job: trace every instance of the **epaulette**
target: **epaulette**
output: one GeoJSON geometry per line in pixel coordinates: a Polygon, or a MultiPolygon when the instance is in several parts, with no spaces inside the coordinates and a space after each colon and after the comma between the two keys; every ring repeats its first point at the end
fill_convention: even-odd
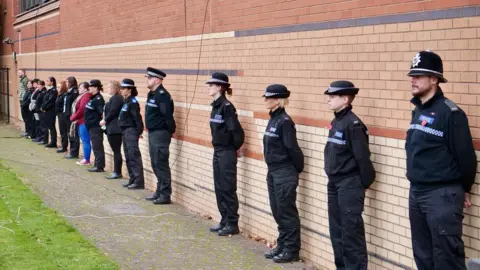
{"type": "Polygon", "coordinates": [[[137,103],[137,101],[135,97],[133,99],[132,97],[132,101],[133,103],[137,103]]]}
{"type": "Polygon", "coordinates": [[[459,109],[457,105],[452,101],[448,99],[445,99],[444,103],[449,107],[451,111],[458,111],[459,109]]]}

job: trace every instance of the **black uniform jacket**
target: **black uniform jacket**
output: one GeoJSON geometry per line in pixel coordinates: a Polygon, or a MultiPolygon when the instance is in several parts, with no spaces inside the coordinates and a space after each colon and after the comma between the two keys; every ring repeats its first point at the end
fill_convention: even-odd
{"type": "Polygon", "coordinates": [[[212,103],[212,108],[210,120],[210,124],[212,139],[212,144],[216,150],[229,149],[237,150],[244,144],[245,135],[244,131],[238,119],[238,115],[234,106],[230,101],[229,102],[223,94],[212,103]]]}
{"type": "Polygon", "coordinates": [[[144,125],[140,111],[140,107],[138,102],[136,98],[130,95],[125,101],[119,115],[118,122],[122,130],[132,127],[136,129],[139,137],[142,134],[144,129],[144,125]]]}
{"type": "Polygon", "coordinates": [[[161,85],[154,91],[150,91],[147,96],[147,101],[145,109],[145,123],[146,127],[149,131],[160,130],[168,130],[171,134],[175,133],[176,127],[175,121],[173,116],[174,112],[174,103],[172,98],[168,91],[161,85]]]}

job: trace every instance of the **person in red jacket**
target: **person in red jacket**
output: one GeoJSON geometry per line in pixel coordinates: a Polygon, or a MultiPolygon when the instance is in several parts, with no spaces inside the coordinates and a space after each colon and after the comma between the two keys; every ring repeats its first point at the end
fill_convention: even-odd
{"type": "Polygon", "coordinates": [[[90,165],[90,157],[91,151],[90,136],[88,131],[85,125],[84,112],[86,106],[90,100],[92,94],[88,93],[89,85],[87,82],[82,82],[79,87],[79,95],[76,99],[72,105],[72,114],[70,118],[72,122],[71,129],[71,137],[79,135],[83,145],[84,158],[80,161],[75,162],[80,166],[90,165]]]}

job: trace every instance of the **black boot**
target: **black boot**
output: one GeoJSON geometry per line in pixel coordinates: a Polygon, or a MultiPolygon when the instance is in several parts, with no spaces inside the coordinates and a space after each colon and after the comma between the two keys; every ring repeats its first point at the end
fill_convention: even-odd
{"type": "Polygon", "coordinates": [[[115,172],[114,171],[111,175],[106,177],[108,179],[118,179],[122,177],[122,175],[115,172]]]}
{"type": "Polygon", "coordinates": [[[67,150],[63,148],[60,148],[55,152],[60,153],[65,153],[67,150]]]}
{"type": "Polygon", "coordinates": [[[121,185],[126,188],[134,183],[134,180],[133,179],[129,179],[128,182],[126,182],[125,184],[121,185]]]}
{"type": "Polygon", "coordinates": [[[222,229],[225,227],[225,226],[221,224],[218,224],[210,228],[210,232],[217,233],[222,229]]]}
{"type": "Polygon", "coordinates": [[[91,167],[93,168],[89,168],[88,171],[91,172],[104,172],[104,169],[99,168],[95,167],[91,167]]]}
{"type": "Polygon", "coordinates": [[[142,183],[134,183],[128,186],[126,187],[130,190],[143,189],[144,189],[144,184],[142,183]]]}
{"type": "Polygon", "coordinates": [[[238,226],[234,226],[228,225],[218,231],[218,235],[221,236],[227,236],[232,235],[239,234],[239,230],[238,226]]]}
{"type": "Polygon", "coordinates": [[[158,205],[170,204],[171,202],[170,198],[168,197],[160,196],[160,197],[154,200],[153,199],[153,204],[158,205]]]}
{"type": "Polygon", "coordinates": [[[152,201],[156,200],[160,197],[160,193],[157,191],[150,196],[145,198],[147,201],[152,201]]]}
{"type": "Polygon", "coordinates": [[[269,259],[273,259],[276,256],[281,253],[283,248],[279,245],[276,246],[276,247],[264,253],[265,258],[269,259]]]}
{"type": "Polygon", "coordinates": [[[273,256],[273,261],[276,263],[287,263],[297,261],[301,260],[300,259],[299,254],[298,252],[282,251],[281,253],[274,257],[273,256]]]}

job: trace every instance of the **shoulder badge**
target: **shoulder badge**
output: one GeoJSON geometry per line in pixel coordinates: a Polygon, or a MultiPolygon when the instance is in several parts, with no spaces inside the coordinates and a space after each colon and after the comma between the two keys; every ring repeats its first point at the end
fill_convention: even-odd
{"type": "Polygon", "coordinates": [[[162,90],[158,92],[161,94],[164,94],[165,92],[166,91],[162,90]]]}
{"type": "Polygon", "coordinates": [[[225,106],[227,106],[231,105],[231,103],[226,103],[225,106]]]}
{"type": "Polygon", "coordinates": [[[97,97],[98,100],[102,99],[99,97],[101,96],[97,97]]]}
{"type": "Polygon", "coordinates": [[[133,99],[132,97],[132,101],[133,103],[137,103],[137,101],[135,97],[133,99]]]}
{"type": "Polygon", "coordinates": [[[445,99],[444,103],[452,110],[450,111],[458,111],[459,109],[457,105],[452,101],[448,99],[445,99]]]}

